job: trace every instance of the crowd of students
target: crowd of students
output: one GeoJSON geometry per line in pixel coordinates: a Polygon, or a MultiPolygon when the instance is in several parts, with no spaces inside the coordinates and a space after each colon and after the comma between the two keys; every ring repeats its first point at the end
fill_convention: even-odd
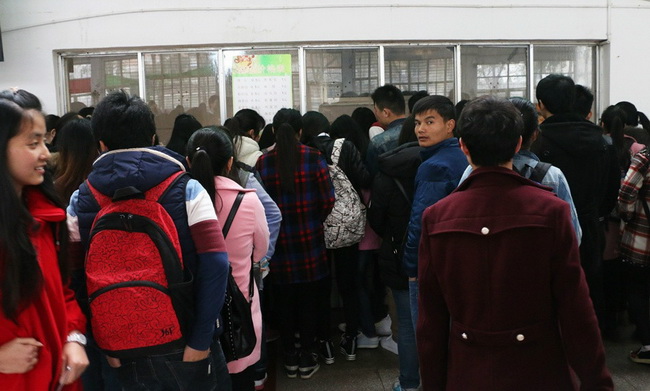
{"type": "MultiPolygon", "coordinates": [[[[110,93],[92,111],[45,117],[39,99],[23,89],[0,92],[1,236],[0,388],[16,390],[130,390],[143,389],[260,390],[265,387],[268,335],[279,331],[284,371],[289,378],[311,379],[323,363],[332,365],[337,357],[355,361],[357,349],[383,347],[399,355],[399,373],[393,391],[452,389],[516,389],[523,384],[538,384],[541,389],[573,389],[569,368],[594,389],[611,389],[611,379],[605,365],[601,338],[617,338],[625,310],[635,325],[642,346],[630,353],[630,360],[650,365],[650,255],[649,162],[650,121],[628,101],[606,108],[596,125],[590,121],[593,94],[565,75],[549,75],[538,82],[536,105],[524,99],[476,98],[460,108],[446,97],[417,92],[407,102],[401,90],[388,84],[372,92],[373,110],[362,107],[331,122],[320,112],[280,108],[269,125],[255,110],[243,109],[220,125],[204,126],[189,113],[178,114],[167,147],[159,146],[152,109],[143,101],[122,91],[110,93]],[[151,255],[148,242],[122,249],[117,243],[138,229],[132,215],[147,215],[151,196],[165,217],[160,221],[184,269],[179,284],[189,286],[190,319],[178,315],[179,331],[165,325],[158,337],[150,337],[128,318],[144,307],[164,307],[163,299],[139,298],[135,282],[118,281],[126,290],[103,284],[118,275],[148,273],[153,266],[138,268],[131,252],[151,255]],[[247,355],[227,360],[222,348],[222,315],[229,272],[250,305],[256,343],[247,355]],[[350,245],[326,245],[327,220],[341,194],[339,181],[345,181],[362,206],[362,235],[350,245]],[[340,338],[332,336],[331,293],[335,285],[344,311],[340,338]],[[107,205],[133,199],[133,210],[111,222],[107,205]],[[504,360],[517,361],[519,375],[503,381],[504,360]],[[389,307],[395,307],[396,335],[392,336],[389,307]],[[548,358],[533,365],[526,355],[548,358]],[[123,225],[121,234],[104,233],[123,225]]],[[[164,285],[175,311],[180,313],[175,284],[164,285]]]]}

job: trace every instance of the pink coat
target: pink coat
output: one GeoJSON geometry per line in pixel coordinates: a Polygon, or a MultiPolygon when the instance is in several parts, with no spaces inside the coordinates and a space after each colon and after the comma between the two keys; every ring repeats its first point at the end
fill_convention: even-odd
{"type": "MultiPolygon", "coordinates": [[[[269,242],[269,232],[263,206],[256,194],[254,189],[245,189],[230,179],[218,175],[215,179],[215,185],[217,190],[216,203],[217,216],[221,224],[225,223],[237,195],[241,190],[246,193],[236,214],[225,240],[229,261],[233,269],[233,275],[240,290],[245,296],[249,295],[250,270],[252,266],[251,261],[252,255],[254,262],[259,262],[267,253],[269,242]]],[[[262,319],[258,287],[254,285],[253,299],[251,309],[257,340],[255,348],[249,356],[227,363],[229,373],[239,373],[259,360],[261,351],[262,327],[262,319]]]]}

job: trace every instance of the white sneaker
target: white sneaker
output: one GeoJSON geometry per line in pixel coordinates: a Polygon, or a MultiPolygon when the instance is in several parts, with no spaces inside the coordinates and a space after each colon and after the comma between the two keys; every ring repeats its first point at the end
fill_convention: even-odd
{"type": "Polygon", "coordinates": [[[398,351],[398,346],[396,342],[392,337],[392,334],[391,336],[383,337],[380,338],[380,343],[381,347],[397,355],[399,354],[398,351]]]}
{"type": "Polygon", "coordinates": [[[377,335],[382,336],[390,336],[392,333],[391,326],[392,322],[389,314],[387,316],[375,324],[375,327],[377,335]]]}
{"type": "Polygon", "coordinates": [[[379,337],[368,337],[364,334],[360,332],[357,336],[357,345],[356,343],[358,349],[373,349],[378,347],[379,345],[379,337]]]}

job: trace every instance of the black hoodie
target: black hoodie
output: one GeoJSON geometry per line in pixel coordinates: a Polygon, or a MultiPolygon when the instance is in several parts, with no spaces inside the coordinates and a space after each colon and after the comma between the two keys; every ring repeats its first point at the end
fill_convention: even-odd
{"type": "Polygon", "coordinates": [[[385,285],[394,289],[408,289],[408,279],[402,268],[401,262],[402,250],[402,242],[407,228],[411,210],[411,204],[414,192],[414,179],[421,161],[420,153],[422,149],[417,142],[411,142],[378,156],[379,171],[373,182],[371,203],[367,215],[368,221],[373,229],[383,240],[379,256],[380,275],[385,285]],[[408,201],[397,185],[396,180],[401,184],[408,197],[408,201]]]}

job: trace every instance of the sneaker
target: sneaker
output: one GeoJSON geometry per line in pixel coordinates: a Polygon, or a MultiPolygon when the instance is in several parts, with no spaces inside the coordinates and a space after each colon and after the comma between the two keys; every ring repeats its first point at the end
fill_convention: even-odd
{"type": "Polygon", "coordinates": [[[299,360],[299,371],[301,379],[309,379],[313,374],[317,372],[320,367],[317,360],[318,356],[316,353],[301,353],[299,360]]]}
{"type": "Polygon", "coordinates": [[[373,349],[378,347],[379,345],[379,337],[368,337],[364,334],[361,332],[357,335],[356,342],[356,347],[360,349],[373,349]]]}
{"type": "Polygon", "coordinates": [[[375,327],[376,333],[379,336],[390,336],[392,333],[391,327],[392,323],[390,316],[391,315],[386,315],[386,317],[379,321],[380,322],[375,323],[375,327]]]}
{"type": "Polygon", "coordinates": [[[393,339],[391,334],[391,336],[383,337],[380,338],[380,344],[382,348],[389,351],[394,354],[398,355],[398,347],[397,342],[393,339]]]}
{"type": "Polygon", "coordinates": [[[335,360],[332,344],[330,340],[321,340],[318,342],[319,354],[323,359],[326,365],[327,364],[333,364],[335,360]]]}
{"type": "Polygon", "coordinates": [[[345,333],[346,331],[346,323],[340,323],[338,324],[338,328],[341,332],[345,333]]]}
{"type": "Polygon", "coordinates": [[[254,382],[255,390],[258,391],[262,390],[264,389],[264,385],[268,377],[267,373],[264,373],[264,377],[263,379],[255,380],[254,382]]]}
{"type": "Polygon", "coordinates": [[[633,362],[646,364],[650,364],[650,351],[642,351],[642,348],[638,348],[640,349],[630,352],[629,357],[633,362]]]}
{"type": "Polygon", "coordinates": [[[341,353],[345,356],[347,361],[354,361],[356,358],[356,336],[352,336],[347,334],[343,334],[341,340],[340,345],[340,349],[341,353]]]}
{"type": "Polygon", "coordinates": [[[291,353],[284,353],[284,364],[285,370],[287,377],[292,378],[296,378],[298,371],[298,355],[296,351],[291,353]]]}
{"type": "Polygon", "coordinates": [[[402,388],[400,383],[398,379],[393,385],[392,391],[418,391],[422,389],[420,387],[414,388],[402,388]]]}

